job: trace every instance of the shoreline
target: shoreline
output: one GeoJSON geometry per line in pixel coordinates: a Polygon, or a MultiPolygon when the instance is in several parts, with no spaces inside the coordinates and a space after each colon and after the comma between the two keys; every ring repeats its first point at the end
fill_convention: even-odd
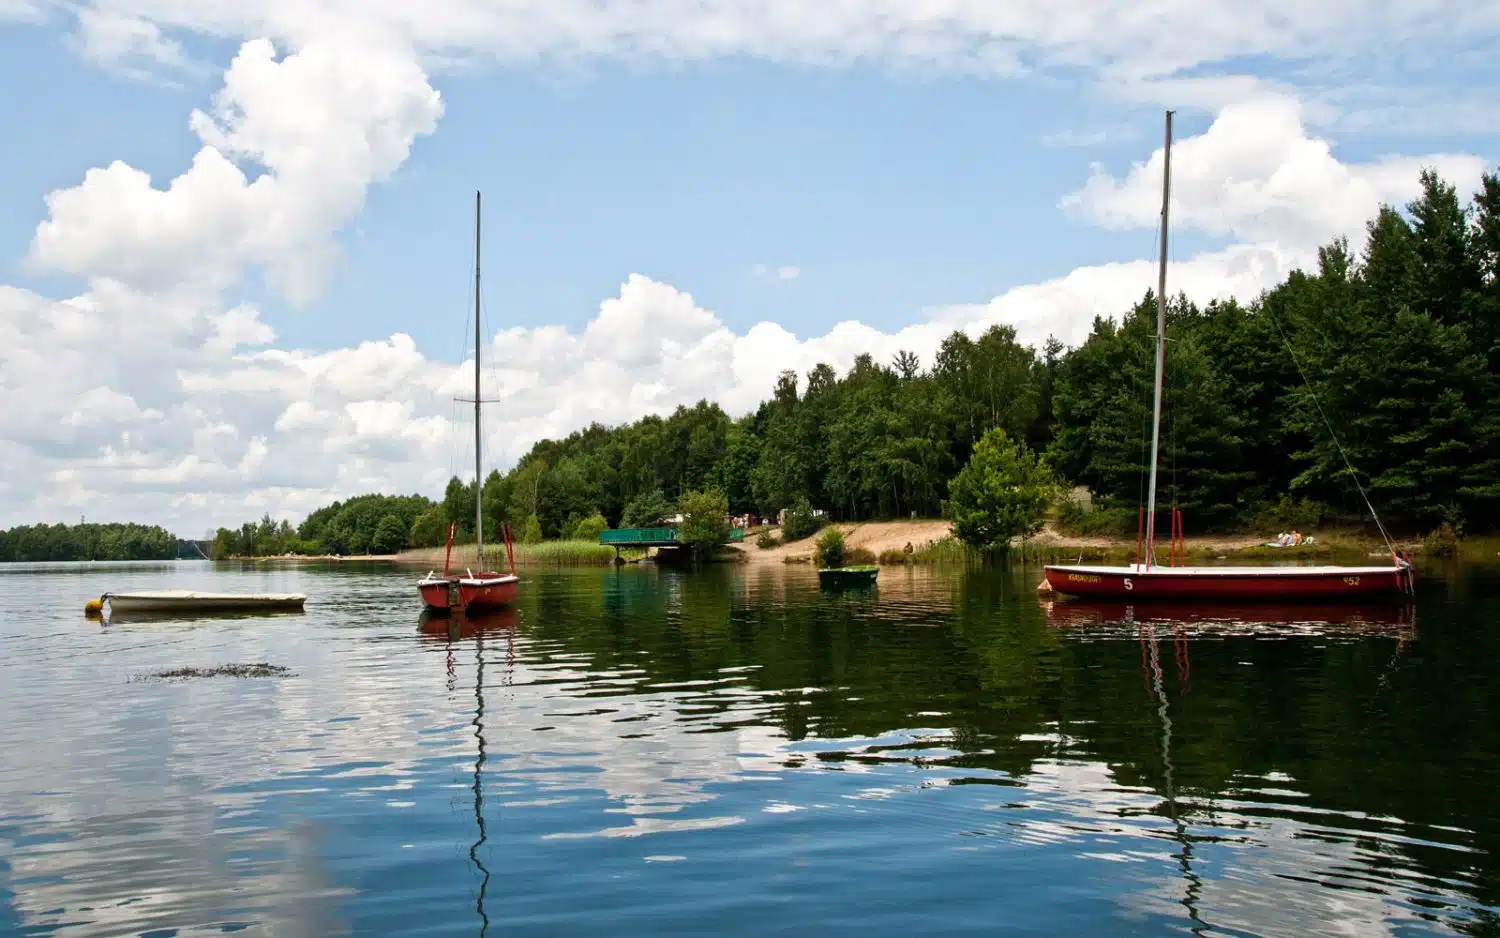
{"type": "MultiPolygon", "coordinates": [[[[1246,559],[1352,556],[1389,556],[1382,542],[1365,534],[1331,529],[1323,533],[1314,532],[1315,542],[1297,547],[1279,548],[1265,546],[1270,536],[1247,534],[1190,535],[1184,539],[1187,558],[1203,560],[1222,560],[1234,556],[1246,559]]],[[[1012,544],[1012,553],[1022,560],[1129,562],[1137,551],[1135,537],[1079,536],[1061,534],[1050,521],[1038,535],[1012,544]]],[[[904,553],[908,543],[917,556],[952,537],[951,523],[940,520],[850,522],[833,525],[843,532],[847,548],[868,550],[878,558],[892,551],[904,553]]],[[[731,546],[753,563],[811,563],[817,534],[805,539],[763,550],[750,543],[731,546]]],[[[1396,547],[1413,556],[1426,553],[1420,539],[1396,539],[1396,547]]],[[[1158,556],[1164,551],[1164,545],[1158,541],[1158,556]]],[[[1472,553],[1460,547],[1460,557],[1472,553]]],[[[919,557],[909,562],[928,563],[919,557]]],[[[1482,555],[1496,555],[1493,551],[1482,551],[1482,555]]],[[[899,566],[906,561],[882,564],[899,566]]],[[[1489,546],[1480,538],[1480,546],[1489,546]]]]}
{"type": "MultiPolygon", "coordinates": [[[[1368,558],[1389,556],[1382,542],[1362,532],[1333,529],[1314,533],[1315,542],[1292,548],[1267,547],[1268,536],[1245,534],[1192,535],[1185,538],[1185,555],[1193,561],[1220,561],[1233,558],[1258,561],[1301,558],[1368,558]]],[[[930,520],[838,522],[849,548],[867,550],[885,565],[957,562],[966,552],[953,542],[949,521],[930,520]],[[894,560],[890,553],[906,554],[907,544],[912,548],[910,559],[894,560]]],[[[1050,522],[1037,535],[1012,545],[1012,556],[1023,561],[1062,562],[1131,562],[1137,550],[1135,537],[1062,535],[1050,522]]],[[[515,566],[608,566],[616,561],[613,547],[589,541],[547,541],[540,544],[515,545],[515,566]]],[[[288,555],[222,558],[227,561],[261,564],[282,562],[305,563],[381,562],[409,566],[441,566],[444,547],[409,549],[392,555],[288,555]]],[[[765,549],[756,548],[752,537],[740,544],[725,545],[717,562],[799,564],[811,563],[817,534],[802,540],[765,549]]],[[[1500,559],[1500,538],[1482,537],[1458,542],[1456,558],[1494,562],[1500,559]]],[[[460,570],[474,562],[474,545],[454,545],[449,567],[460,570]]],[[[1396,547],[1411,556],[1434,556],[1420,538],[1397,538],[1396,547]]],[[[641,562],[640,552],[624,551],[625,563],[641,562]]],[[[779,527],[763,530],[779,536],[779,527]]],[[[503,548],[490,561],[504,558],[503,548]]],[[[1159,543],[1158,556],[1166,549],[1159,543]]]]}

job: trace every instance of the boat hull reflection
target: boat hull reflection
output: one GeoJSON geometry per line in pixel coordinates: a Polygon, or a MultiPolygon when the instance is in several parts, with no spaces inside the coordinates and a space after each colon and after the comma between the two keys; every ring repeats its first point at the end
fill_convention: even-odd
{"type": "Polygon", "coordinates": [[[1414,607],[1404,603],[1309,603],[1279,604],[1259,603],[1195,605],[1177,602],[1154,602],[1132,603],[1117,601],[1072,599],[1064,602],[1045,600],[1041,603],[1049,625],[1058,628],[1096,628],[1116,626],[1134,627],[1143,624],[1186,626],[1217,634],[1244,634],[1266,632],[1323,633],[1346,632],[1390,632],[1406,630],[1414,625],[1414,607]]]}
{"type": "Polygon", "coordinates": [[[484,633],[515,629],[520,615],[515,608],[504,607],[482,612],[475,610],[447,613],[435,613],[426,609],[419,618],[418,631],[425,636],[449,640],[461,638],[471,638],[484,633]]]}

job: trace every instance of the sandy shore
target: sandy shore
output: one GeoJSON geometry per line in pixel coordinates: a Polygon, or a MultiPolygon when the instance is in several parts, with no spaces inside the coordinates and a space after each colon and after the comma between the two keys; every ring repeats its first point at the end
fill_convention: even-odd
{"type": "MultiPolygon", "coordinates": [[[[848,547],[868,549],[877,556],[886,550],[903,550],[908,543],[915,549],[951,535],[951,523],[941,520],[852,523],[838,524],[848,547]]],[[[1135,538],[1081,537],[1060,534],[1050,523],[1027,543],[1032,547],[1056,551],[1077,550],[1086,558],[1093,552],[1135,550],[1135,538]]],[[[1194,554],[1223,554],[1262,548],[1268,537],[1245,534],[1189,536],[1185,540],[1187,550],[1194,554]]],[[[757,563],[810,562],[814,548],[815,537],[765,550],[755,547],[752,538],[733,548],[745,554],[747,561],[757,563]]],[[[1339,540],[1342,547],[1360,547],[1360,542],[1339,540]]],[[[1419,546],[1414,543],[1402,543],[1403,549],[1414,550],[1419,546]]],[[[1161,541],[1159,549],[1166,549],[1161,541]]]]}
{"type": "MultiPolygon", "coordinates": [[[[908,542],[915,548],[948,536],[951,532],[950,522],[940,520],[918,520],[914,521],[848,523],[835,525],[843,532],[847,548],[865,548],[876,555],[887,550],[902,550],[908,542]]],[[[750,562],[760,563],[765,562],[779,563],[810,561],[814,548],[816,536],[766,550],[758,549],[750,538],[745,544],[732,547],[745,554],[750,562]]],[[[772,533],[779,535],[779,529],[772,529],[772,533]]]]}

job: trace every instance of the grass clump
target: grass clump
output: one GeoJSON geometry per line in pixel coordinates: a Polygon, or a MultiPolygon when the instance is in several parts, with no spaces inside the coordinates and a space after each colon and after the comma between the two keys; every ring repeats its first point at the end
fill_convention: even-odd
{"type": "Polygon", "coordinates": [[[1462,538],[1460,529],[1446,522],[1428,534],[1422,541],[1422,552],[1428,556],[1439,557],[1450,557],[1457,556],[1460,550],[1462,538]]]}
{"type": "Polygon", "coordinates": [[[614,547],[583,540],[558,540],[515,546],[516,564],[561,566],[606,565],[613,562],[615,555],[614,547]]]}
{"type": "Polygon", "coordinates": [[[836,527],[829,527],[820,534],[815,544],[814,559],[819,568],[835,568],[844,566],[846,546],[842,532],[836,527]]]}
{"type": "Polygon", "coordinates": [[[756,539],[755,543],[758,549],[765,550],[773,549],[780,545],[781,541],[773,535],[767,531],[762,531],[756,539]]]}
{"type": "Polygon", "coordinates": [[[973,558],[975,554],[956,538],[950,536],[928,542],[914,549],[907,557],[907,562],[913,564],[966,564],[973,558]]]}

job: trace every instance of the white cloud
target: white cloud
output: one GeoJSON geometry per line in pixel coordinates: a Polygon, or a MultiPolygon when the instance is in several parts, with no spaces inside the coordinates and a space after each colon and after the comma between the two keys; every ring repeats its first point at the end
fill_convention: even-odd
{"type": "Polygon", "coordinates": [[[49,219],[38,226],[28,261],[34,268],[115,280],[132,289],[150,291],[191,286],[211,293],[236,284],[247,265],[264,265],[274,284],[295,301],[314,297],[337,251],[333,235],[362,208],[365,188],[389,175],[405,160],[415,137],[432,132],[442,109],[440,99],[410,56],[384,46],[312,45],[278,60],[271,42],[256,40],[245,43],[229,68],[211,116],[194,110],[190,124],[204,144],[187,171],[161,189],[153,188],[149,175],[118,160],[105,169],[89,169],[80,185],[48,194],[49,219]],[[251,182],[236,159],[262,166],[266,171],[251,182]]]}
{"type": "MultiPolygon", "coordinates": [[[[1088,0],[1063,7],[1012,0],[852,0],[818,5],[797,0],[610,0],[446,0],[438,5],[376,0],[354,6],[293,0],[108,0],[107,7],[121,17],[147,20],[167,29],[188,29],[235,37],[265,35],[302,45],[341,35],[404,37],[433,60],[480,57],[512,62],[614,58],[636,60],[688,60],[740,55],[821,64],[871,60],[995,73],[1045,69],[1084,69],[1108,77],[1114,86],[1191,72],[1211,78],[1233,64],[1257,56],[1298,63],[1303,74],[1321,66],[1331,70],[1371,52],[1387,52],[1393,39],[1424,50],[1477,46],[1500,31],[1500,13],[1492,4],[1367,2],[1360,0],[1255,0],[1251,2],[1088,0]]],[[[1434,52],[1428,65],[1439,68],[1443,57],[1434,52]]]]}
{"type": "Polygon", "coordinates": [[[103,386],[99,386],[85,392],[75,400],[73,411],[63,418],[63,424],[72,427],[94,427],[108,425],[127,425],[143,421],[161,420],[163,416],[161,411],[153,409],[141,409],[132,397],[103,386]]]}
{"type": "Polygon", "coordinates": [[[79,32],[84,54],[89,58],[103,65],[116,67],[137,59],[170,66],[181,66],[186,62],[180,44],[165,37],[154,23],[138,17],[122,14],[114,9],[84,8],[78,11],[79,32]]]}
{"type": "MultiPolygon", "coordinates": [[[[368,186],[392,175],[443,112],[419,56],[441,53],[698,56],[742,52],[817,61],[871,51],[898,58],[1012,61],[1025,49],[1045,48],[1044,60],[1142,75],[1142,50],[1162,50],[1153,18],[1107,2],[1043,16],[1027,6],[934,0],[902,4],[705,4],[650,0],[627,6],[566,1],[534,6],[452,0],[437,7],[371,2],[357,16],[306,3],[231,4],[200,0],[119,0],[110,11],[168,34],[187,27],[236,36],[254,26],[291,44],[284,58],[263,38],[243,44],[210,111],[190,119],[203,145],[184,172],[158,189],[146,174],[121,162],[89,171],[78,186],[51,193],[28,258],[34,268],[78,276],[87,288],[65,302],[0,285],[0,455],[29,470],[1,480],[0,524],[74,515],[165,521],[187,534],[262,513],[294,518],[322,502],[366,490],[439,492],[449,473],[467,469],[467,409],[452,400],[472,383],[472,366],[427,359],[405,333],[321,352],[279,347],[255,308],[229,296],[249,268],[263,268],[273,286],[295,301],[316,295],[336,260],[336,234],[360,213],[368,186]]],[[[707,398],[741,413],[768,395],[778,372],[826,362],[843,369],[864,351],[883,361],[908,348],[928,362],[947,333],[1009,322],[1024,342],[1081,341],[1095,315],[1117,315],[1156,283],[1152,258],[1076,269],[980,303],[947,307],[893,334],[847,320],[820,336],[799,336],[770,321],[738,334],[688,292],[632,274],[581,331],[545,326],[502,331],[486,351],[486,393],[503,399],[490,413],[486,449],[492,464],[506,465],[542,437],[559,436],[594,421],[617,423],[707,398]]],[[[1251,296],[1278,280],[1331,233],[1357,234],[1379,200],[1409,196],[1419,163],[1433,162],[1462,184],[1479,165],[1470,157],[1393,158],[1369,164],[1342,164],[1287,100],[1261,96],[1227,106],[1209,131],[1174,150],[1178,223],[1227,236],[1230,246],[1173,264],[1168,288],[1194,297],[1251,296]]],[[[1236,7],[1223,18],[1188,15],[1189,5],[1171,0],[1153,14],[1182,23],[1160,74],[1207,56],[1245,53],[1280,29],[1318,42],[1316,24],[1331,6],[1302,3],[1273,29],[1236,7]]],[[[1159,165],[1149,161],[1121,179],[1099,170],[1066,204],[1086,220],[1113,226],[1153,226],[1158,205],[1159,165]]],[[[1356,19],[1351,32],[1387,27],[1405,15],[1393,6],[1356,19]]],[[[758,276],[789,281],[800,269],[759,267],[758,276]]]]}
{"type": "MultiPolygon", "coordinates": [[[[37,449],[24,464],[67,470],[67,477],[37,476],[20,481],[29,491],[6,501],[10,521],[55,514],[63,505],[86,508],[92,516],[142,517],[169,521],[186,533],[260,514],[294,517],[323,501],[371,490],[439,492],[449,473],[466,471],[470,457],[467,407],[451,400],[472,382],[472,362],[458,365],[425,359],[406,335],[323,352],[273,349],[235,353],[207,329],[178,333],[177,342],[192,342],[167,387],[127,367],[108,370],[123,390],[106,392],[120,419],[80,425],[70,419],[77,408],[56,391],[57,375],[33,376],[18,393],[37,427],[37,449]],[[154,413],[127,409],[137,386],[161,402],[154,413]],[[46,428],[67,433],[71,447],[47,446],[46,428]],[[181,500],[183,489],[216,494],[208,503],[181,500]]],[[[954,307],[891,334],[851,320],[820,336],[797,336],[777,323],[763,322],[738,335],[688,293],[634,274],[580,332],[553,326],[509,329],[496,335],[486,348],[485,396],[500,399],[488,411],[486,450],[491,465],[509,465],[539,439],[564,435],[593,421],[615,424],[710,398],[737,414],[757,406],[784,367],[804,373],[821,361],[845,370],[861,352],[886,362],[900,349],[914,350],[929,364],[941,340],[957,327],[976,334],[994,321],[1014,324],[1024,342],[1040,343],[1051,333],[1073,343],[1084,337],[1094,314],[1116,315],[1154,283],[1154,264],[1142,261],[1077,270],[1055,281],[1017,288],[987,304],[954,307]]],[[[1173,283],[1196,297],[1252,292],[1285,273],[1282,259],[1266,248],[1225,251],[1181,264],[1173,283]]],[[[12,386],[9,359],[0,359],[0,387],[12,386]]],[[[46,333],[28,339],[28,348],[44,347],[53,340],[46,333]]],[[[66,307],[32,296],[26,299],[44,310],[66,307]]]]}
{"type": "MultiPolygon", "coordinates": [[[[1474,191],[1486,164],[1479,157],[1461,154],[1433,154],[1421,157],[1388,157],[1372,163],[1345,163],[1336,158],[1328,141],[1308,134],[1298,102],[1283,96],[1266,96],[1227,106],[1204,134],[1173,143],[1171,226],[1175,230],[1188,227],[1249,242],[1273,242],[1301,255],[1341,233],[1358,242],[1366,222],[1382,202],[1402,204],[1419,194],[1419,171],[1424,165],[1433,167],[1465,193],[1474,191]]],[[[1155,227],[1159,222],[1164,151],[1159,146],[1146,163],[1136,164],[1124,179],[1115,178],[1098,165],[1084,187],[1062,199],[1062,206],[1106,227],[1155,227]]]]}

